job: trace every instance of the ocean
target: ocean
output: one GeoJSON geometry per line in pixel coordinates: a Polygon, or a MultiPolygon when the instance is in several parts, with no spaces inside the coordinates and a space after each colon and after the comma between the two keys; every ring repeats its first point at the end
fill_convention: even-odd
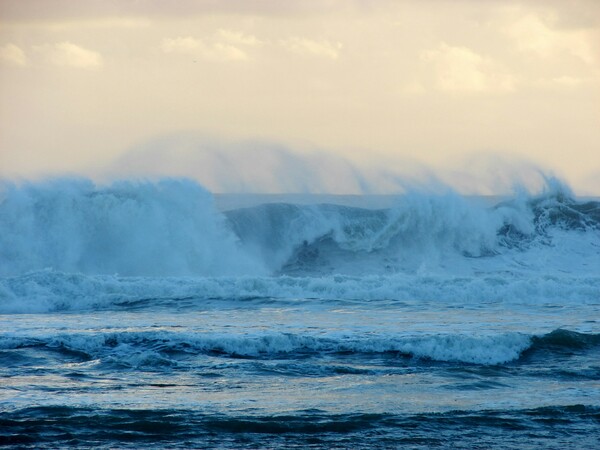
{"type": "Polygon", "coordinates": [[[541,193],[520,192],[501,198],[462,196],[450,190],[431,192],[416,190],[390,196],[276,195],[214,195],[191,180],[121,181],[99,186],[86,179],[58,179],[41,182],[3,183],[0,188],[0,444],[9,448],[112,448],[515,449],[600,449],[600,201],[575,197],[565,186],[551,179],[541,193]]]}

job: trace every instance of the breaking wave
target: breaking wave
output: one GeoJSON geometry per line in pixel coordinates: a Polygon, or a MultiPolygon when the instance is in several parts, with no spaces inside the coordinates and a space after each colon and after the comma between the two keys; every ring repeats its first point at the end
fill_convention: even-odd
{"type": "Polygon", "coordinates": [[[600,202],[579,202],[560,184],[550,184],[545,193],[537,196],[522,195],[495,205],[485,205],[454,193],[435,195],[413,192],[400,196],[391,208],[374,210],[329,204],[301,205],[287,203],[269,204],[220,212],[215,208],[211,194],[191,180],[167,179],[154,182],[117,182],[107,186],[98,186],[87,180],[60,179],[41,183],[4,184],[0,192],[0,276],[19,276],[28,272],[49,269],[68,273],[170,276],[280,275],[419,273],[434,271],[441,273],[482,270],[495,258],[508,258],[535,270],[534,261],[553,261],[546,269],[563,260],[577,273],[588,272],[600,253],[600,202]],[[529,252],[536,253],[529,261],[522,256],[529,252]]]}
{"type": "Polygon", "coordinates": [[[264,359],[296,359],[300,357],[319,357],[336,354],[365,356],[379,354],[417,358],[443,362],[456,362],[487,365],[503,364],[518,360],[525,351],[529,354],[539,351],[558,352],[594,349],[600,347],[600,335],[579,333],[566,330],[558,330],[542,336],[534,336],[513,332],[494,335],[442,334],[420,336],[355,334],[332,335],[271,332],[248,334],[243,336],[208,332],[195,333],[172,331],[124,331],[116,330],[112,332],[59,335],[43,335],[21,336],[7,333],[0,337],[0,351],[31,348],[40,348],[61,353],[87,361],[124,365],[130,367],[157,368],[175,366],[187,357],[200,354],[218,357],[264,359]]]}
{"type": "Polygon", "coordinates": [[[209,302],[282,302],[299,301],[354,302],[374,302],[433,301],[445,303],[459,302],[475,305],[484,303],[521,304],[533,305],[549,302],[584,305],[597,302],[600,291],[600,276],[547,275],[529,278],[506,273],[471,276],[417,275],[408,276],[403,274],[360,276],[337,275],[314,277],[249,277],[121,277],[110,275],[97,275],[71,274],[47,270],[0,279],[0,313],[39,313],[65,311],[108,310],[130,310],[168,307],[182,310],[204,308],[209,302]]]}
{"type": "Polygon", "coordinates": [[[41,183],[7,184],[0,193],[0,275],[16,275],[31,271],[49,268],[70,272],[134,275],[219,275],[262,272],[260,265],[246,257],[236,244],[235,236],[229,231],[224,218],[216,212],[211,194],[193,181],[167,179],[156,182],[117,182],[105,187],[98,187],[88,180],[70,180],[60,179],[41,183]]]}
{"type": "Polygon", "coordinates": [[[579,202],[572,198],[564,186],[559,185],[540,196],[519,196],[491,207],[454,193],[431,195],[414,192],[399,197],[392,208],[374,210],[329,204],[314,205],[268,204],[225,212],[232,228],[249,252],[257,254],[277,273],[299,274],[310,273],[413,273],[436,268],[438,273],[451,273],[467,267],[483,270],[493,256],[517,255],[522,261],[524,253],[532,250],[538,260],[540,250],[556,263],[561,259],[577,270],[600,256],[600,201],[579,202]],[[553,250],[557,240],[567,244],[553,250]]]}

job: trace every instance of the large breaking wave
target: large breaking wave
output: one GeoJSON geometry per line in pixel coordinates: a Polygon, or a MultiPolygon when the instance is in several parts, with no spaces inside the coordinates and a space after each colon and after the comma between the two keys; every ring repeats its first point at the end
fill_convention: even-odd
{"type": "Polygon", "coordinates": [[[40,183],[4,184],[0,194],[0,276],[12,276],[49,268],[70,273],[166,276],[195,276],[293,274],[438,273],[451,273],[462,270],[485,270],[495,258],[504,268],[528,266],[535,271],[542,260],[546,270],[571,268],[577,273],[597,270],[600,251],[600,202],[578,202],[565,186],[552,182],[541,195],[520,195],[495,205],[487,205],[451,192],[441,195],[410,192],[398,197],[390,209],[369,209],[329,204],[303,205],[287,203],[267,204],[221,212],[216,209],[211,194],[193,181],[182,179],[167,179],[154,182],[117,182],[107,186],[98,186],[87,180],[61,180],[40,183]]]}
{"type": "Polygon", "coordinates": [[[6,184],[0,194],[0,275],[15,275],[47,268],[69,272],[94,274],[149,275],[223,275],[241,273],[262,273],[260,265],[246,257],[239,249],[235,237],[228,229],[225,218],[216,211],[211,194],[192,181],[181,179],[167,179],[156,182],[117,182],[107,186],[97,186],[88,180],[70,180],[61,179],[40,183],[6,184]]]}
{"type": "MultiPolygon", "coordinates": [[[[397,198],[392,208],[375,210],[328,204],[313,205],[267,204],[227,212],[231,226],[244,245],[260,255],[273,271],[281,273],[388,273],[430,271],[448,273],[465,267],[481,269],[489,265],[491,257],[511,254],[511,250],[519,251],[521,261],[527,251],[536,253],[525,265],[540,259],[540,251],[545,253],[545,259],[554,258],[552,263],[545,263],[546,270],[561,262],[576,270],[598,259],[600,243],[600,203],[595,201],[579,202],[573,198],[566,187],[554,182],[540,195],[520,195],[492,206],[451,192],[441,195],[410,192],[397,198]],[[573,264],[573,254],[577,254],[578,263],[573,264]],[[561,241],[560,249],[551,250],[561,241]],[[474,265],[473,258],[479,259],[474,265]]],[[[504,268],[512,267],[503,260],[504,268]]]]}

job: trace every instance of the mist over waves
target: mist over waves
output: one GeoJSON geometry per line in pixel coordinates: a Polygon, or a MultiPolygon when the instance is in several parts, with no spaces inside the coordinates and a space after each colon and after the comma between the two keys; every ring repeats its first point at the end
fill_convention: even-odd
{"type": "Polygon", "coordinates": [[[109,165],[91,170],[95,178],[106,180],[169,176],[194,179],[214,193],[352,194],[356,195],[393,194],[415,190],[441,193],[451,189],[462,194],[508,195],[520,186],[531,192],[542,191],[552,171],[542,165],[513,156],[487,151],[482,151],[434,164],[422,161],[417,156],[410,158],[386,154],[366,149],[346,149],[342,152],[322,149],[306,143],[290,144],[259,139],[231,140],[189,132],[160,136],[132,147],[109,165]]]}

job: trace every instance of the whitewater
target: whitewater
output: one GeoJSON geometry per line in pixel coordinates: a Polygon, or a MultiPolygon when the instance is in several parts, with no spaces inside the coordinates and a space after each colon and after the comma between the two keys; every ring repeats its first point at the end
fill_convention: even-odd
{"type": "Polygon", "coordinates": [[[87,179],[62,178],[36,182],[0,182],[0,445],[17,448],[415,448],[596,448],[600,441],[600,203],[597,198],[578,198],[563,184],[549,177],[540,193],[521,189],[502,197],[465,196],[448,189],[413,189],[397,195],[372,196],[212,194],[190,179],[126,180],[101,185],[87,179]]]}

